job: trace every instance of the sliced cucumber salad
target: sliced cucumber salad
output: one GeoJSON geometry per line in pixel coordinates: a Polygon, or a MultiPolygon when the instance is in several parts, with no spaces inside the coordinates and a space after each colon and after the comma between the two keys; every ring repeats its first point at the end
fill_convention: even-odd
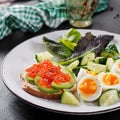
{"type": "Polygon", "coordinates": [[[104,91],[100,97],[99,100],[99,106],[108,106],[116,103],[117,101],[118,103],[119,97],[118,90],[116,89],[111,89],[104,91]]]}
{"type": "Polygon", "coordinates": [[[91,53],[88,53],[84,56],[82,57],[81,62],[81,66],[87,65],[88,61],[93,61],[95,58],[95,53],[93,52],[89,52],[91,53]]]}
{"type": "Polygon", "coordinates": [[[40,62],[46,59],[53,60],[54,56],[54,54],[53,56],[50,52],[46,51],[44,52],[40,52],[35,54],[35,58],[37,62],[40,62]]]}
{"type": "Polygon", "coordinates": [[[76,105],[76,106],[80,105],[80,101],[79,100],[74,94],[69,91],[64,90],[64,92],[62,94],[61,99],[61,103],[64,104],[76,105]]]}

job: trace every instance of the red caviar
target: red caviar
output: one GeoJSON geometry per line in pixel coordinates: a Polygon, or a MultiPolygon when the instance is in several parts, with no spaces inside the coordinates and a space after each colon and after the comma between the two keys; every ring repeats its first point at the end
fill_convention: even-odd
{"type": "Polygon", "coordinates": [[[71,80],[71,76],[69,74],[65,73],[64,74],[61,70],[61,67],[59,65],[57,66],[53,64],[50,60],[43,60],[45,61],[35,64],[34,64],[30,67],[26,69],[27,75],[32,78],[35,78],[38,73],[40,76],[40,80],[38,80],[38,84],[41,86],[52,87],[51,84],[53,81],[58,84],[62,82],[62,83],[67,82],[69,82],[71,80]]]}

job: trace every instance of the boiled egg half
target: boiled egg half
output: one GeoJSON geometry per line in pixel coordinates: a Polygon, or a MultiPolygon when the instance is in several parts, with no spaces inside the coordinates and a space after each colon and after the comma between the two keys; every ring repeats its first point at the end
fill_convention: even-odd
{"type": "Polygon", "coordinates": [[[113,72],[105,72],[107,73],[103,72],[99,74],[98,77],[98,78],[101,83],[103,90],[111,89],[115,89],[113,88],[120,90],[120,76],[117,74],[113,72]]]}
{"type": "Polygon", "coordinates": [[[97,77],[91,75],[87,75],[83,77],[81,77],[81,80],[80,78],[77,84],[77,91],[78,97],[83,99],[85,101],[96,101],[94,100],[98,99],[102,92],[102,89],[100,81],[97,79],[97,77]]]}
{"type": "Polygon", "coordinates": [[[113,72],[119,75],[120,75],[120,60],[117,60],[113,65],[111,69],[111,72],[113,72]]]}

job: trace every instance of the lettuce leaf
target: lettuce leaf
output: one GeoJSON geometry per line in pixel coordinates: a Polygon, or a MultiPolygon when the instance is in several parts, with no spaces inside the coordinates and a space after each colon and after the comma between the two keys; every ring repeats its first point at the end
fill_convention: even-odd
{"type": "Polygon", "coordinates": [[[112,35],[103,35],[95,36],[90,32],[88,32],[84,35],[86,36],[81,37],[81,38],[78,42],[77,46],[75,48],[73,53],[69,58],[61,60],[61,61],[58,62],[63,65],[68,64],[69,64],[74,61],[74,60],[79,59],[89,52],[93,51],[94,53],[95,51],[95,55],[98,56],[100,53],[107,45],[112,39],[113,41],[114,36],[112,35]]]}
{"type": "Polygon", "coordinates": [[[59,39],[59,42],[67,47],[71,50],[74,51],[75,45],[76,47],[79,40],[80,40],[81,36],[80,32],[76,29],[72,28],[70,28],[66,34],[62,37],[59,39]]]}
{"type": "Polygon", "coordinates": [[[60,42],[53,41],[55,40],[48,39],[48,38],[44,36],[43,39],[43,41],[46,45],[49,51],[53,54],[59,57],[63,58],[67,58],[71,56],[72,54],[71,50],[64,45],[59,43],[60,42]]]}

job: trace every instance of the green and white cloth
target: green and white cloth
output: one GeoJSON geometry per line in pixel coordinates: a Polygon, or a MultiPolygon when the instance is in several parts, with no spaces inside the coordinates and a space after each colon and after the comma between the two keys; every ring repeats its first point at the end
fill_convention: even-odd
{"type": "MultiPolygon", "coordinates": [[[[64,4],[64,0],[56,0],[52,1],[40,2],[39,3],[33,6],[27,5],[18,5],[10,6],[6,8],[0,8],[0,40],[1,40],[5,37],[12,33],[13,30],[15,29],[19,29],[23,31],[27,31],[36,32],[40,30],[44,23],[45,24],[51,28],[56,28],[63,22],[67,20],[68,20],[68,14],[66,11],[65,5],[64,4]]],[[[109,0],[99,0],[99,4],[97,7],[95,13],[103,11],[108,7],[109,0]]]]}

